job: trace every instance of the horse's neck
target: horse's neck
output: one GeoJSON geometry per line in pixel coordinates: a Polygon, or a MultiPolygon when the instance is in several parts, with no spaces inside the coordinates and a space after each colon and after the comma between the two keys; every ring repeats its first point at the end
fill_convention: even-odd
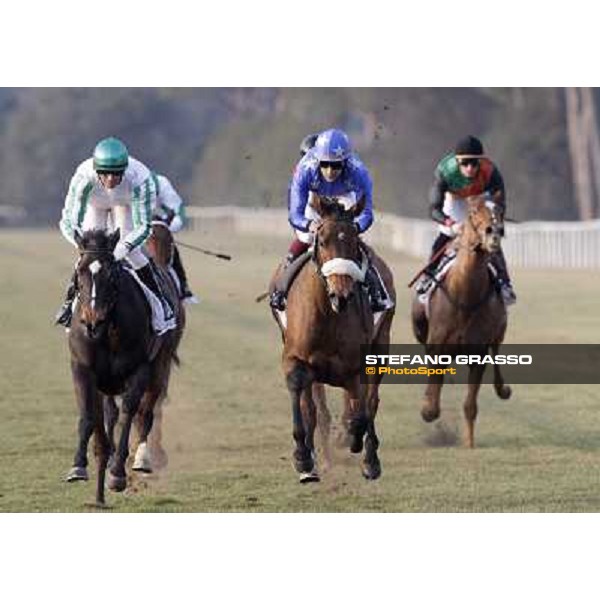
{"type": "Polygon", "coordinates": [[[488,255],[483,252],[474,250],[478,240],[477,234],[468,221],[463,233],[458,240],[458,245],[456,261],[448,274],[446,284],[449,291],[456,299],[466,303],[476,302],[485,292],[489,278],[487,273],[488,255]]]}

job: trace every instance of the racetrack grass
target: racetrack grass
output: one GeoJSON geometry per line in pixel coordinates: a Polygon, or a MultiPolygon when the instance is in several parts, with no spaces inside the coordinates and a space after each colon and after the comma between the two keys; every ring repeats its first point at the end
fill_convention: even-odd
{"type": "MultiPolygon", "coordinates": [[[[204,301],[188,311],[188,327],[181,350],[182,367],[174,372],[164,431],[170,463],[164,474],[135,480],[133,493],[108,495],[108,503],[115,511],[412,511],[416,512],[509,511],[597,511],[600,507],[600,394],[598,386],[513,385],[513,399],[501,402],[487,385],[481,392],[475,451],[461,446],[463,386],[446,386],[443,396],[441,424],[426,425],[419,416],[422,389],[416,386],[383,386],[378,424],[383,475],[378,482],[363,481],[358,458],[336,448],[334,465],[318,485],[300,486],[291,464],[292,443],[290,402],[280,370],[281,340],[265,304],[254,304],[276,263],[285,252],[286,241],[254,237],[237,237],[229,230],[206,229],[182,235],[182,240],[235,255],[231,264],[182,249],[193,287],[204,301]]],[[[0,327],[0,511],[85,511],[94,497],[94,458],[90,444],[90,483],[63,484],[60,477],[69,469],[75,448],[77,415],[63,330],[51,324],[74,260],[74,252],[55,231],[1,231],[0,236],[0,327]]],[[[600,318],[597,308],[600,280],[596,272],[518,271],[513,274],[520,302],[511,309],[507,343],[598,343],[600,318]]],[[[412,342],[406,284],[419,265],[413,260],[385,251],[396,277],[399,298],[393,340],[399,343],[412,342]]],[[[330,407],[336,418],[340,411],[340,394],[331,392],[330,407]]]]}

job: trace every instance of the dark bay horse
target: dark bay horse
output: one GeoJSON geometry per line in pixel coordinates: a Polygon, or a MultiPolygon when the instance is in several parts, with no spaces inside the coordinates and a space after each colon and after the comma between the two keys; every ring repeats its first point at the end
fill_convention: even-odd
{"type": "MultiPolygon", "coordinates": [[[[78,295],[68,339],[71,356],[71,367],[80,414],[79,425],[79,442],[72,468],[67,475],[67,481],[87,480],[87,448],[90,437],[94,434],[97,474],[96,503],[101,506],[105,503],[104,482],[110,454],[113,452],[107,482],[110,490],[123,491],[127,483],[125,465],[129,452],[129,438],[133,419],[139,412],[141,425],[141,443],[145,443],[152,428],[154,403],[164,394],[172,362],[175,358],[178,339],[176,329],[157,337],[153,332],[150,311],[142,290],[113,257],[113,250],[119,238],[119,231],[109,234],[102,230],[93,230],[81,235],[76,231],[75,238],[81,256],[77,266],[78,295]],[[122,407],[120,416],[109,411],[106,427],[102,399],[118,395],[122,396],[122,407]],[[118,444],[114,445],[112,434],[117,423],[119,427],[118,444]]],[[[177,315],[178,303],[176,298],[172,300],[177,315]]]]}
{"type": "Polygon", "coordinates": [[[362,285],[368,264],[368,251],[377,265],[391,296],[395,300],[392,275],[383,262],[361,243],[352,219],[363,209],[360,204],[347,211],[335,199],[315,197],[311,204],[322,220],[316,232],[312,258],[299,272],[288,293],[285,325],[280,322],[277,312],[272,313],[282,330],[284,344],[282,362],[287,387],[292,399],[293,437],[295,441],[294,464],[302,482],[319,481],[319,475],[316,469],[314,436],[317,420],[327,436],[330,418],[325,404],[322,383],[343,388],[345,395],[345,422],[350,438],[350,452],[360,453],[364,446],[363,475],[369,479],[376,479],[382,473],[377,451],[379,444],[375,427],[375,419],[379,402],[378,390],[381,378],[371,378],[367,384],[361,383],[361,345],[388,344],[393,310],[387,311],[375,326],[367,294],[362,285]]]}
{"type": "MultiPolygon", "coordinates": [[[[486,354],[490,349],[495,356],[505,336],[507,325],[507,311],[490,275],[488,264],[492,253],[499,251],[504,230],[502,219],[493,202],[486,202],[484,196],[476,196],[465,199],[468,205],[468,215],[461,232],[454,242],[457,253],[455,261],[443,280],[431,294],[428,319],[423,304],[415,297],[412,307],[412,319],[415,336],[431,354],[481,353],[486,354]]],[[[463,407],[467,426],[467,446],[474,448],[474,426],[478,411],[477,400],[485,366],[472,364],[469,368],[468,391],[463,407]]],[[[436,420],[440,415],[440,399],[443,382],[443,374],[429,377],[421,413],[424,420],[428,422],[436,420]]],[[[512,390],[505,384],[499,367],[494,364],[494,385],[497,395],[503,399],[509,399],[512,390]]]]}

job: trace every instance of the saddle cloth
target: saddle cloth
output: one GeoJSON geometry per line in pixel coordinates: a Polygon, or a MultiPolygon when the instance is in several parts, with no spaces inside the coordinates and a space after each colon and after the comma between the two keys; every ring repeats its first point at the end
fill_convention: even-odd
{"type": "MultiPolygon", "coordinates": [[[[443,280],[448,272],[452,267],[456,259],[456,251],[452,250],[450,253],[445,254],[440,265],[436,270],[433,277],[435,282],[422,294],[419,294],[417,297],[420,303],[424,305],[426,317],[429,319],[429,311],[431,295],[443,280]]],[[[491,263],[488,263],[488,268],[493,280],[496,280],[497,272],[491,263]]]]}
{"type": "Polygon", "coordinates": [[[162,335],[168,331],[176,328],[177,324],[175,315],[174,314],[168,319],[165,318],[165,313],[161,302],[156,296],[140,279],[136,272],[131,268],[125,268],[126,273],[127,272],[143,291],[151,311],[152,319],[152,326],[154,331],[158,336],[162,335]]]}

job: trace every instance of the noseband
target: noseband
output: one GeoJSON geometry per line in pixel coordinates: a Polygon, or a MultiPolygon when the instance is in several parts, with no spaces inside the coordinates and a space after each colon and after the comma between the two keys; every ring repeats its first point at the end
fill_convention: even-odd
{"type": "Polygon", "coordinates": [[[364,282],[369,263],[367,254],[359,244],[360,256],[360,264],[357,260],[341,258],[335,258],[328,260],[323,263],[319,262],[318,250],[319,246],[318,242],[319,238],[319,234],[323,224],[320,224],[315,233],[313,242],[312,257],[317,272],[323,281],[328,277],[335,274],[344,275],[348,275],[356,282],[364,282]]]}

